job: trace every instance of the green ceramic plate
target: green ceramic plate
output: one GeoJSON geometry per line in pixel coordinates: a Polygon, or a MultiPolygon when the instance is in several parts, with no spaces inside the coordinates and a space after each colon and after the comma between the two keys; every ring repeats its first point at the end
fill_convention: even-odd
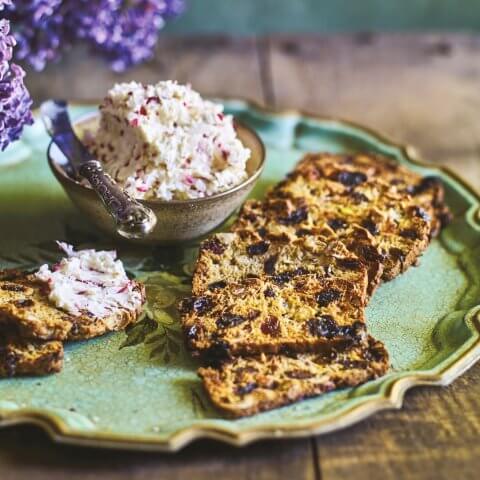
{"type": "MultiPolygon", "coordinates": [[[[480,357],[479,323],[480,299],[480,223],[478,194],[450,173],[415,161],[409,151],[360,126],[336,120],[317,118],[296,112],[269,112],[241,101],[227,101],[226,108],[257,130],[267,146],[267,167],[253,195],[261,196],[267,186],[282,179],[304,151],[375,151],[391,156],[419,173],[441,175],[446,186],[448,203],[455,215],[454,221],[428,249],[419,266],[378,289],[368,308],[368,325],[373,334],[387,344],[393,367],[387,376],[357,388],[338,391],[282,409],[235,421],[223,419],[210,405],[195,374],[196,366],[184,349],[174,306],[175,299],[189,292],[189,277],[196,247],[138,249],[121,245],[116,246],[130,273],[146,281],[148,305],[144,319],[126,334],[122,332],[94,340],[66,345],[65,369],[59,374],[48,377],[4,380],[0,381],[0,418],[2,425],[29,422],[42,425],[57,440],[72,443],[141,449],[176,450],[195,439],[209,437],[240,445],[262,438],[280,438],[322,433],[342,428],[384,408],[400,408],[405,390],[415,385],[447,385],[480,357]]],[[[113,247],[110,241],[99,236],[72,206],[48,169],[45,154],[48,139],[37,121],[23,136],[22,140],[0,155],[0,266],[33,266],[59,258],[53,240],[62,239],[79,246],[113,247]]],[[[91,110],[92,106],[74,106],[71,113],[75,118],[91,110]]]]}

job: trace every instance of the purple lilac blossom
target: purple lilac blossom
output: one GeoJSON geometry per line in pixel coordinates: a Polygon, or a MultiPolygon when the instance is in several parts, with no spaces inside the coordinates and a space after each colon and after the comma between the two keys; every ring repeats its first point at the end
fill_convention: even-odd
{"type": "Polygon", "coordinates": [[[12,0],[0,0],[0,11],[2,11],[3,10],[5,6],[11,6],[12,4],[12,0]]]}
{"type": "Polygon", "coordinates": [[[18,139],[24,126],[33,123],[31,111],[32,100],[23,82],[24,72],[22,68],[15,64],[10,63],[12,58],[12,52],[15,45],[15,39],[9,33],[10,27],[8,21],[4,19],[0,21],[0,150],[4,150],[10,143],[18,139]]]}
{"type": "Polygon", "coordinates": [[[168,18],[180,14],[184,8],[184,0],[16,0],[6,11],[14,27],[14,33],[18,43],[16,54],[20,59],[24,59],[37,70],[42,70],[48,62],[58,59],[63,51],[77,40],[82,40],[88,44],[93,52],[105,58],[114,71],[123,71],[152,57],[159,33],[168,18]]]}
{"type": "Polygon", "coordinates": [[[128,2],[121,0],[80,0],[77,7],[69,18],[78,38],[85,40],[90,46],[93,51],[98,53],[107,60],[112,70],[121,72],[152,57],[159,36],[159,32],[165,23],[165,19],[180,13],[183,8],[183,2],[179,0],[132,0],[128,2]]]}
{"type": "Polygon", "coordinates": [[[59,59],[63,50],[68,46],[65,37],[65,27],[63,11],[64,0],[16,0],[6,10],[7,17],[11,22],[15,37],[17,41],[17,47],[15,53],[16,58],[27,61],[35,70],[40,71],[44,69],[47,63],[59,59]]]}

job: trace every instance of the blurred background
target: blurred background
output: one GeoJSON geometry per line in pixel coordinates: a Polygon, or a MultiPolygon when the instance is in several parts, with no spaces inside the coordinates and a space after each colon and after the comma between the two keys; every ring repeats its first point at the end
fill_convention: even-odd
{"type": "Polygon", "coordinates": [[[186,12],[166,27],[165,32],[178,34],[195,33],[226,33],[238,35],[245,35],[280,32],[341,32],[371,30],[396,31],[403,30],[480,30],[480,2],[476,0],[189,0],[186,12]]]}

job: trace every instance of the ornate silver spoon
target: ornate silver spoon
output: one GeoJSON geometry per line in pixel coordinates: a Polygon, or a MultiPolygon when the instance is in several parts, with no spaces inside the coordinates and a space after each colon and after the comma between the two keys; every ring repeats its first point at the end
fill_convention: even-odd
{"type": "Polygon", "coordinates": [[[53,141],[67,158],[70,163],[71,174],[85,178],[102,201],[105,207],[116,222],[116,231],[122,236],[129,239],[142,238],[148,235],[153,229],[157,220],[153,211],[128,195],[124,190],[120,188],[112,178],[104,172],[101,164],[98,160],[94,159],[87,149],[74,133],[67,110],[67,102],[60,100],[46,100],[40,107],[41,116],[47,130],[53,141]]]}

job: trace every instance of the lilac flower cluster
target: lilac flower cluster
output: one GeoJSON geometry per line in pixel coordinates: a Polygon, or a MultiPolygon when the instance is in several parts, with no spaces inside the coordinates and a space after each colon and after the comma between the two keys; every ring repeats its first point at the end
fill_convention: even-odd
{"type": "Polygon", "coordinates": [[[63,0],[15,0],[6,10],[6,15],[11,23],[14,35],[17,41],[17,47],[15,51],[16,58],[27,61],[36,71],[42,70],[48,62],[58,59],[62,50],[65,46],[64,41],[64,18],[62,8],[63,0]]]}
{"type": "Polygon", "coordinates": [[[159,32],[167,19],[182,12],[184,7],[184,0],[15,0],[7,9],[7,16],[11,21],[14,28],[14,34],[18,42],[18,58],[25,59],[35,70],[42,70],[48,62],[58,59],[64,50],[79,39],[88,44],[93,51],[105,58],[114,71],[123,71],[130,67],[146,60],[152,56],[159,32]]]}
{"type": "MultiPolygon", "coordinates": [[[[13,47],[15,46],[15,39],[9,33],[10,28],[8,20],[0,19],[0,150],[4,150],[11,142],[18,139],[25,124],[31,124],[33,120],[30,108],[32,103],[30,96],[23,82],[24,72],[22,68],[15,64],[11,63],[13,47]]],[[[4,6],[0,3],[0,10],[4,6]]],[[[7,3],[3,0],[3,4],[7,3]]]]}
{"type": "Polygon", "coordinates": [[[129,8],[123,8],[124,0],[81,0],[79,6],[70,18],[72,22],[72,29],[76,30],[77,37],[86,40],[90,46],[107,60],[114,71],[121,72],[136,64],[143,62],[151,57],[158,39],[159,31],[164,25],[167,17],[180,13],[183,3],[178,0],[137,0],[129,2],[129,8]]]}

